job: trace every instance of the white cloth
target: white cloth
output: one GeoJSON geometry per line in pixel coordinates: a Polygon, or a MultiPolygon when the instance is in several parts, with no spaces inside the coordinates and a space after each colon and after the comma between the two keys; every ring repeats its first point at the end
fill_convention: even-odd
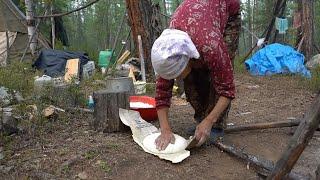
{"type": "Polygon", "coordinates": [[[161,77],[168,80],[177,78],[183,71],[187,66],[190,59],[191,58],[199,59],[200,55],[191,39],[187,33],[179,30],[173,29],[165,29],[162,33],[158,39],[154,42],[151,53],[151,58],[153,67],[156,73],[161,77]]]}

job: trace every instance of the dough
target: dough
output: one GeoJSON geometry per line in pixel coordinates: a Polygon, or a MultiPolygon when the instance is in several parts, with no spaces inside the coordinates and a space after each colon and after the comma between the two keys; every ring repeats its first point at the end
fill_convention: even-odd
{"type": "Polygon", "coordinates": [[[173,144],[170,143],[165,150],[161,151],[157,150],[155,143],[155,141],[160,134],[161,133],[153,133],[155,134],[148,135],[148,136],[144,138],[143,143],[144,148],[153,153],[160,154],[173,154],[179,152],[183,150],[187,147],[187,140],[182,137],[178,135],[174,134],[175,138],[175,143],[173,144]]]}

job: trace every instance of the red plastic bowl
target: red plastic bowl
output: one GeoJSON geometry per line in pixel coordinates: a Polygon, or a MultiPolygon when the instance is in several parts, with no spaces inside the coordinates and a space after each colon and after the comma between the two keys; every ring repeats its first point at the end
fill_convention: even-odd
{"type": "Polygon", "coordinates": [[[141,117],[145,120],[148,121],[154,121],[158,119],[156,108],[156,103],[154,98],[146,96],[130,96],[130,102],[139,102],[149,104],[153,106],[152,108],[138,108],[130,107],[131,110],[134,110],[139,112],[141,117]]]}

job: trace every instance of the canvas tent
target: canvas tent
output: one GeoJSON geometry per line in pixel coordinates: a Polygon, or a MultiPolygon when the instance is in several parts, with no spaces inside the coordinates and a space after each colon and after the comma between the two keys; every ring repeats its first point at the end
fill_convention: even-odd
{"type": "MultiPolygon", "coordinates": [[[[6,59],[9,51],[10,60],[19,59],[22,55],[28,43],[28,38],[26,20],[25,16],[11,0],[0,0],[0,66],[4,66],[7,64],[6,59]],[[9,37],[9,41],[8,42],[7,37],[9,37]],[[5,33],[8,32],[8,34],[5,33]],[[9,50],[8,46],[9,44],[9,50]]],[[[48,41],[47,42],[39,32],[37,36],[38,44],[38,48],[50,48],[48,41]]]]}

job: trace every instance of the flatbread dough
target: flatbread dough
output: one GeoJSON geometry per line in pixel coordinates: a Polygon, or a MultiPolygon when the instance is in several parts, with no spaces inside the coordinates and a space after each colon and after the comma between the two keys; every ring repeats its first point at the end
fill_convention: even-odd
{"type": "Polygon", "coordinates": [[[180,136],[176,134],[174,134],[175,138],[175,143],[173,144],[170,143],[165,150],[161,151],[157,150],[155,143],[155,141],[160,134],[161,133],[153,133],[144,138],[143,142],[143,146],[149,151],[153,153],[160,154],[172,154],[177,153],[182,151],[186,148],[188,144],[187,140],[180,136]]]}

